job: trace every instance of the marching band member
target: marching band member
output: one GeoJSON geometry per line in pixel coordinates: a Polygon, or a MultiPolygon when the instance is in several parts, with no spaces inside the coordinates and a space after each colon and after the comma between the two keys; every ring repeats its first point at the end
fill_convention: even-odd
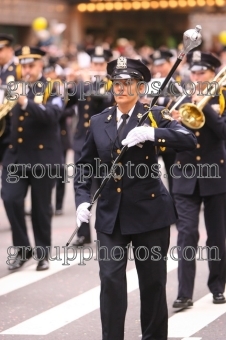
{"type": "Polygon", "coordinates": [[[62,103],[61,98],[52,95],[48,86],[43,91],[43,87],[47,83],[46,79],[42,76],[43,66],[42,58],[46,53],[37,47],[24,46],[15,52],[21,65],[23,79],[29,79],[27,94],[23,93],[18,96],[17,103],[12,111],[10,137],[10,143],[3,157],[2,186],[2,190],[1,194],[12,231],[13,246],[18,249],[17,255],[12,263],[8,267],[9,270],[19,269],[32,256],[38,260],[37,269],[39,271],[49,269],[48,256],[48,248],[51,244],[51,197],[52,189],[55,183],[53,178],[55,173],[54,165],[62,163],[60,146],[59,120],[62,113],[62,103]],[[24,210],[24,201],[29,185],[31,189],[32,211],[31,215],[34,237],[36,248],[36,254],[32,251],[29,240],[26,226],[24,210]]]}
{"type": "MultiPolygon", "coordinates": [[[[194,127],[190,126],[190,131],[194,131],[198,141],[196,150],[176,154],[175,166],[173,170],[173,191],[175,203],[178,214],[178,220],[176,224],[178,231],[178,279],[179,283],[177,299],[173,302],[173,307],[179,309],[193,306],[192,299],[193,295],[196,270],[196,254],[199,237],[199,233],[198,229],[201,204],[204,204],[204,216],[207,235],[206,245],[210,250],[207,249],[208,263],[209,268],[208,287],[213,296],[213,303],[217,304],[226,303],[224,295],[226,270],[225,232],[226,214],[226,152],[225,148],[226,130],[225,94],[220,90],[220,96],[212,94],[207,97],[209,100],[203,108],[203,112],[205,119],[205,124],[200,129],[196,129],[196,124],[200,121],[199,117],[194,123],[194,127]]],[[[193,83],[198,82],[193,95],[184,99],[184,103],[193,101],[197,104],[202,98],[208,83],[212,81],[216,71],[221,65],[220,61],[214,54],[195,51],[187,55],[188,62],[190,66],[190,78],[193,83]]],[[[174,117],[178,116],[178,112],[174,112],[174,117]]],[[[193,111],[188,108],[188,113],[193,111]]]]}

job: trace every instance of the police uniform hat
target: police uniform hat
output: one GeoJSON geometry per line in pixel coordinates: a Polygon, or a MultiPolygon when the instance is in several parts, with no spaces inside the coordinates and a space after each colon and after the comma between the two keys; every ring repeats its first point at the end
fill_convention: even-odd
{"type": "Polygon", "coordinates": [[[160,65],[170,60],[171,57],[173,57],[173,53],[169,50],[165,49],[160,49],[155,51],[154,52],[154,53],[150,55],[150,57],[154,65],[160,65]]]}
{"type": "Polygon", "coordinates": [[[102,63],[109,60],[113,55],[111,51],[103,48],[102,46],[96,46],[96,47],[91,49],[87,49],[86,51],[91,57],[91,61],[95,63],[102,63]]]}
{"type": "Polygon", "coordinates": [[[151,78],[151,74],[149,69],[148,68],[141,60],[137,59],[132,59],[121,56],[117,59],[112,61],[107,64],[107,72],[111,79],[112,80],[120,79],[119,80],[134,78],[142,81],[149,82],[151,78]]]}
{"type": "Polygon", "coordinates": [[[24,64],[31,63],[36,60],[41,59],[46,53],[46,52],[37,47],[33,47],[25,46],[15,51],[15,56],[17,56],[20,63],[20,64],[24,64]]]}
{"type": "Polygon", "coordinates": [[[4,48],[3,47],[12,45],[13,41],[14,41],[14,37],[12,35],[8,34],[0,33],[0,48],[4,48]]]}
{"type": "Polygon", "coordinates": [[[215,71],[215,69],[221,66],[221,62],[216,56],[211,53],[202,52],[198,50],[197,50],[187,54],[187,61],[189,65],[189,69],[192,71],[200,71],[209,69],[213,71],[215,71]]]}

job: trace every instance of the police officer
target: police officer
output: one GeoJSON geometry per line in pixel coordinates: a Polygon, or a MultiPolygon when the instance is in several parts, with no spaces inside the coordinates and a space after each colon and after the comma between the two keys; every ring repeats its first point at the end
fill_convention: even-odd
{"type": "MultiPolygon", "coordinates": [[[[97,47],[87,50],[87,52],[91,58],[90,76],[91,80],[88,85],[79,84],[80,86],[75,97],[70,100],[72,105],[74,100],[76,100],[78,117],[79,118],[74,137],[74,159],[76,164],[81,155],[82,147],[85,141],[86,135],[89,125],[90,118],[94,115],[102,111],[107,107],[111,106],[115,103],[111,90],[110,92],[111,82],[106,76],[106,68],[107,62],[112,56],[112,51],[105,49],[101,46],[95,46],[97,47]],[[82,96],[85,100],[81,100],[82,96]]],[[[85,224],[78,230],[78,237],[73,244],[76,246],[81,246],[85,243],[90,243],[91,239],[90,228],[89,224],[85,224]]],[[[97,181],[93,181],[92,194],[98,189],[97,181]]]]}
{"type": "MultiPolygon", "coordinates": [[[[203,109],[204,119],[200,116],[200,119],[194,120],[195,115],[190,119],[187,117],[190,122],[190,128],[196,135],[198,142],[196,150],[177,154],[173,171],[173,192],[178,215],[177,227],[178,231],[178,256],[180,260],[178,262],[178,277],[179,283],[177,299],[173,303],[173,308],[184,308],[194,305],[192,301],[194,286],[196,267],[196,253],[199,237],[198,229],[200,208],[201,204],[204,204],[204,216],[207,235],[206,245],[208,248],[207,256],[209,269],[208,286],[210,291],[213,295],[213,303],[217,304],[225,303],[225,298],[223,294],[225,289],[225,283],[226,263],[225,256],[226,186],[226,153],[225,149],[226,127],[225,94],[221,90],[219,96],[217,86],[216,89],[216,95],[212,97],[207,92],[207,82],[211,83],[218,68],[221,64],[219,59],[214,54],[195,51],[187,55],[190,71],[190,78],[192,82],[198,82],[195,93],[190,97],[185,98],[184,103],[191,102],[198,106],[198,103],[205,93],[207,101],[203,109]],[[197,130],[195,125],[202,121],[201,127],[197,130]]],[[[199,253],[199,257],[204,256],[199,253]]]]}
{"type": "Polygon", "coordinates": [[[77,223],[88,222],[90,215],[88,207],[90,203],[90,191],[92,179],[86,177],[89,170],[81,165],[88,164],[95,168],[96,159],[101,160],[100,177],[104,176],[106,168],[110,169],[112,162],[120,152],[122,145],[128,145],[129,149],[122,158],[121,162],[115,170],[115,174],[108,182],[101,193],[97,205],[95,226],[97,233],[97,242],[99,249],[99,260],[101,287],[100,304],[103,340],[124,340],[124,324],[127,306],[126,271],[126,264],[131,241],[138,274],[141,298],[141,317],[142,339],[167,340],[167,323],[168,319],[165,288],[166,282],[166,264],[165,257],[167,253],[169,242],[169,225],[175,222],[176,216],[172,199],[155,170],[158,169],[156,147],[167,146],[182,150],[193,150],[196,144],[195,136],[180,125],[163,111],[163,107],[155,106],[146,121],[144,126],[136,127],[141,116],[146,110],[143,104],[139,102],[139,94],[144,92],[144,83],[139,85],[138,81],[145,82],[150,81],[151,75],[149,69],[139,60],[121,57],[108,63],[107,70],[113,82],[113,89],[117,106],[106,109],[101,113],[92,117],[89,129],[80,159],[77,163],[77,174],[75,178],[75,195],[77,210],[77,223]],[[153,247],[160,247],[158,255],[154,261],[151,253],[153,247]]]}
{"type": "Polygon", "coordinates": [[[24,46],[15,52],[21,65],[23,80],[27,81],[26,91],[18,90],[21,95],[17,97],[17,103],[12,111],[10,139],[10,143],[3,157],[2,188],[1,193],[7,215],[11,225],[12,232],[13,244],[18,251],[15,260],[8,266],[9,270],[19,269],[32,255],[38,261],[37,268],[38,271],[49,269],[48,256],[48,251],[51,244],[51,194],[55,176],[54,164],[61,164],[61,159],[59,125],[59,121],[61,114],[62,100],[58,97],[52,96],[48,85],[44,91],[47,80],[42,76],[43,64],[42,58],[45,54],[45,52],[35,47],[24,46]],[[24,201],[29,185],[31,189],[32,211],[32,222],[36,251],[31,249],[26,227],[24,209],[24,201]]]}
{"type": "MultiPolygon", "coordinates": [[[[0,86],[2,89],[2,93],[3,93],[7,84],[12,81],[21,80],[21,68],[19,64],[15,64],[15,60],[13,46],[14,37],[9,34],[0,33],[0,86]]],[[[8,137],[10,130],[10,111],[5,118],[0,123],[1,128],[0,129],[0,164],[4,153],[9,143],[8,137]]],[[[2,99],[3,100],[5,96],[3,94],[2,99]]]]}

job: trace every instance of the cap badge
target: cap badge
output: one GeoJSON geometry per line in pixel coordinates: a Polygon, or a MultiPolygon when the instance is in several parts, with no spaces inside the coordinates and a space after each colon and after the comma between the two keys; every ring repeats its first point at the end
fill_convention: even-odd
{"type": "Polygon", "coordinates": [[[22,55],[26,55],[30,54],[30,47],[26,46],[25,45],[22,49],[22,55]]]}
{"type": "Polygon", "coordinates": [[[201,52],[199,51],[194,51],[192,57],[192,61],[198,61],[196,62],[201,61],[201,52]]]}
{"type": "Polygon", "coordinates": [[[98,45],[95,49],[95,55],[99,56],[103,55],[103,47],[99,46],[98,45]]]}
{"type": "Polygon", "coordinates": [[[126,69],[127,67],[127,59],[124,57],[119,57],[117,60],[117,64],[116,69],[126,69]]]}
{"type": "Polygon", "coordinates": [[[153,53],[153,57],[156,58],[156,59],[161,57],[161,55],[160,51],[156,51],[153,53]]]}

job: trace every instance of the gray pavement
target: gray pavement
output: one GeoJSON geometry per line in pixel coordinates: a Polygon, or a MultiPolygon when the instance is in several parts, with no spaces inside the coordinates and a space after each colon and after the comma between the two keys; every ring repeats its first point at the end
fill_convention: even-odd
{"type": "MultiPolygon", "coordinates": [[[[99,303],[99,283],[98,264],[95,258],[96,248],[94,227],[92,230],[92,244],[85,251],[85,257],[91,255],[91,248],[93,252],[92,259],[83,262],[87,265],[80,265],[82,255],[78,251],[76,260],[69,262],[70,265],[64,265],[64,247],[75,227],[75,211],[73,185],[72,181],[66,185],[66,193],[64,205],[64,214],[60,216],[54,216],[52,223],[52,244],[60,249],[62,261],[53,261],[50,266],[50,270],[43,272],[36,272],[36,261],[32,258],[18,272],[10,273],[7,268],[7,249],[11,244],[11,233],[2,202],[0,201],[0,330],[0,339],[30,340],[34,339],[57,340],[65,339],[72,340],[101,340],[101,333],[99,303]]],[[[206,284],[207,280],[208,270],[206,261],[197,261],[197,273],[195,287],[193,308],[177,312],[173,311],[172,304],[177,294],[177,262],[169,258],[168,263],[167,297],[169,313],[169,340],[226,340],[226,305],[214,305],[206,284]]],[[[128,307],[125,330],[125,340],[136,340],[141,338],[139,311],[139,291],[134,262],[129,260],[127,269],[128,289],[128,307]]],[[[203,220],[203,214],[201,210],[200,217],[200,246],[204,245],[206,236],[203,220]]],[[[176,245],[177,232],[175,226],[171,226],[171,247],[176,245]]],[[[32,245],[34,245],[30,218],[28,215],[27,223],[32,245]]],[[[28,192],[25,205],[26,210],[30,211],[30,197],[28,192]]],[[[68,153],[68,162],[73,159],[72,151],[68,153]]],[[[95,219],[95,208],[92,213],[92,226],[95,219]]],[[[71,251],[68,256],[73,256],[71,251]]]]}

